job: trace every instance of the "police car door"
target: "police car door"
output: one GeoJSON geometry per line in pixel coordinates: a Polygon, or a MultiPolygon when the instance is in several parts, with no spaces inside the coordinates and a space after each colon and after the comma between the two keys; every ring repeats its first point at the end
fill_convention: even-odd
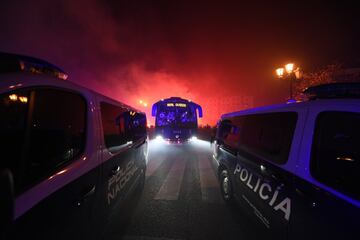
{"type": "Polygon", "coordinates": [[[101,102],[100,106],[101,110],[101,118],[104,143],[104,147],[102,151],[103,165],[103,180],[102,184],[103,188],[103,196],[102,203],[103,213],[106,214],[106,223],[113,222],[120,222],[115,220],[119,218],[124,214],[120,211],[125,208],[124,202],[134,182],[134,178],[139,170],[134,157],[132,136],[129,130],[129,111],[126,109],[117,105],[106,102],[101,102]]]}
{"type": "Polygon", "coordinates": [[[359,189],[360,155],[359,149],[360,139],[360,102],[353,100],[339,100],[335,105],[335,101],[321,106],[315,105],[310,107],[309,115],[304,133],[299,161],[299,171],[294,183],[295,191],[294,197],[293,220],[291,224],[290,239],[358,239],[360,224],[360,193],[359,189]]]}
{"type": "Polygon", "coordinates": [[[91,232],[92,209],[95,198],[99,169],[95,167],[98,159],[96,155],[91,154],[92,143],[88,140],[94,138],[94,133],[91,127],[93,114],[89,109],[86,99],[78,93],[66,90],[47,88],[34,88],[36,89],[16,90],[0,96],[1,108],[1,151],[4,157],[12,162],[9,167],[13,173],[15,181],[16,198],[14,234],[10,238],[53,239],[64,239],[90,236],[94,232],[91,232]]]}
{"type": "Polygon", "coordinates": [[[237,197],[240,201],[242,207],[245,208],[253,219],[262,226],[262,236],[266,236],[271,238],[284,239],[286,236],[291,213],[291,191],[292,179],[290,175],[279,166],[286,163],[289,154],[293,133],[295,129],[297,113],[288,113],[274,113],[240,116],[238,120],[239,124],[239,143],[237,159],[237,164],[234,171],[237,197]]]}

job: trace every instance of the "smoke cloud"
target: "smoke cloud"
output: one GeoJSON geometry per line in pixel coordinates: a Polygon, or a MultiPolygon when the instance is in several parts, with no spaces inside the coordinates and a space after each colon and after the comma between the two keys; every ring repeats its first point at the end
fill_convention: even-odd
{"type": "MultiPolygon", "coordinates": [[[[336,11],[331,6],[324,13],[317,11],[324,8],[321,4],[315,5],[309,10],[305,6],[297,6],[297,10],[284,11],[283,4],[235,4],[206,1],[174,3],[170,1],[134,1],[61,0],[15,1],[3,2],[0,9],[0,51],[18,53],[43,58],[61,67],[70,75],[69,80],[97,91],[147,112],[149,120],[153,122],[149,115],[151,104],[162,98],[177,96],[191,99],[203,106],[204,112],[203,124],[214,124],[222,113],[238,110],[249,107],[283,101],[287,95],[288,85],[275,79],[273,69],[287,61],[295,61],[305,67],[312,64],[308,59],[316,59],[318,51],[328,53],[341,43],[345,46],[350,45],[348,39],[328,41],[324,45],[322,39],[314,39],[314,32],[328,40],[332,36],[344,35],[340,28],[326,29],[321,28],[325,23],[329,26],[338,24],[331,14],[336,11]],[[304,22],[304,11],[311,11],[306,16],[311,21],[315,11],[322,21],[304,22]],[[148,102],[147,108],[139,104],[139,100],[148,102]]],[[[325,55],[329,60],[333,56],[325,55]]]]}

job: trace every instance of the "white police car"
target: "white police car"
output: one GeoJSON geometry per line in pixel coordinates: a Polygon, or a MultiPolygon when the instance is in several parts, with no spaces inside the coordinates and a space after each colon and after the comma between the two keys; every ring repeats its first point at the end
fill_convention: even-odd
{"type": "MultiPolygon", "coordinates": [[[[136,190],[141,190],[144,182],[147,157],[147,148],[146,115],[135,109],[65,80],[68,76],[54,65],[41,60],[29,57],[2,53],[0,59],[0,143],[1,155],[0,178],[0,226],[2,236],[13,239],[81,239],[96,238],[105,231],[105,227],[124,214],[129,202],[134,200],[136,190]]],[[[118,228],[122,227],[116,222],[118,228]]]]}
{"type": "Polygon", "coordinates": [[[305,92],[310,99],[304,102],[257,108],[223,115],[219,123],[214,149],[214,158],[217,164],[222,196],[227,203],[237,202],[241,212],[252,219],[268,238],[285,239],[359,239],[360,217],[360,83],[338,84],[326,85],[310,88],[305,92]]]}

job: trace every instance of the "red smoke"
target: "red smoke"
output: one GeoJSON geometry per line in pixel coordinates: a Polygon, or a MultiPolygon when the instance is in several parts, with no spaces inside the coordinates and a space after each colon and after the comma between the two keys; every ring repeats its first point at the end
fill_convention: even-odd
{"type": "MultiPolygon", "coordinates": [[[[1,50],[40,57],[58,65],[70,74],[69,81],[73,81],[131,105],[147,112],[149,121],[154,122],[150,115],[151,105],[160,99],[175,96],[191,99],[203,106],[204,114],[201,124],[215,124],[221,113],[243,107],[241,103],[231,109],[226,109],[226,99],[220,95],[240,96],[244,94],[229,91],[229,86],[220,83],[229,81],[229,73],[225,74],[224,63],[217,62],[218,52],[210,52],[209,48],[212,43],[206,41],[198,34],[193,33],[188,36],[179,36],[180,40],[175,36],[174,43],[169,40],[167,27],[163,23],[158,11],[149,6],[139,9],[140,13],[135,14],[122,11],[115,18],[113,9],[95,0],[87,1],[52,1],[40,0],[36,4],[26,3],[9,3],[4,10],[1,28],[2,32],[1,50]],[[137,102],[141,99],[148,103],[147,109],[137,102]]],[[[236,89],[239,87],[230,87],[236,89]]]]}
{"type": "MultiPolygon", "coordinates": [[[[173,1],[109,1],[105,3],[97,0],[61,1],[40,0],[35,3],[27,1],[9,1],[0,8],[0,51],[19,53],[43,58],[58,65],[70,74],[69,80],[95,90],[147,112],[149,119],[153,121],[149,114],[152,103],[164,98],[175,96],[191,99],[203,106],[204,116],[202,124],[215,124],[222,113],[285,100],[287,96],[288,84],[275,79],[274,69],[288,60],[295,60],[297,64],[305,66],[313,56],[322,56],[314,53],[319,49],[327,53],[335,47],[328,40],[333,38],[321,26],[321,22],[312,21],[310,25],[293,16],[297,11],[279,11],[281,6],[271,2],[261,7],[255,4],[247,6],[241,3],[232,5],[206,1],[206,4],[182,1],[181,4],[173,1]],[[321,39],[316,38],[312,31],[317,32],[326,39],[327,45],[323,45],[321,39]],[[148,102],[147,108],[139,104],[139,99],[148,102]],[[309,52],[308,61],[300,61],[309,52]]],[[[322,14],[325,23],[335,18],[322,14]]],[[[314,5],[317,18],[321,14],[314,5]]],[[[353,46],[350,44],[341,44],[335,41],[336,45],[353,46]]],[[[292,10],[303,6],[298,5],[292,10]]],[[[324,8],[319,5],[318,9],[324,8]]]]}

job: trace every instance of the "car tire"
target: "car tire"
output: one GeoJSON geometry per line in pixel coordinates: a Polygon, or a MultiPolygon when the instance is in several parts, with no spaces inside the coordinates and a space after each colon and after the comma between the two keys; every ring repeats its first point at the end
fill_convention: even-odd
{"type": "Polygon", "coordinates": [[[225,169],[221,171],[220,176],[220,188],[222,197],[226,204],[231,205],[235,204],[234,203],[233,186],[228,170],[225,169]]]}

